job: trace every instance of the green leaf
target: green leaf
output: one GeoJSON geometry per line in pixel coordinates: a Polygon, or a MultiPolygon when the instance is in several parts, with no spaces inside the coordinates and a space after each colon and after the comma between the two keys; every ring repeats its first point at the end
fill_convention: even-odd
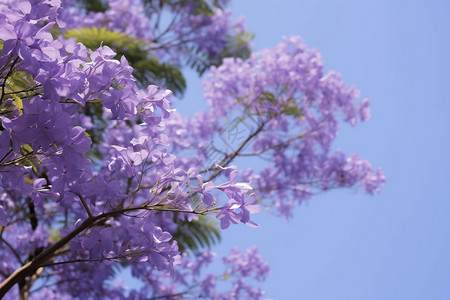
{"type": "Polygon", "coordinates": [[[33,81],[33,76],[29,73],[25,71],[16,70],[8,77],[7,84],[6,88],[12,92],[17,92],[28,89],[29,88],[33,85],[34,79],[33,81]]]}
{"type": "Polygon", "coordinates": [[[156,84],[167,88],[171,90],[177,94],[182,94],[186,88],[186,81],[183,75],[179,69],[172,65],[165,63],[161,63],[155,58],[151,58],[143,60],[137,62],[133,65],[135,69],[134,71],[134,75],[139,82],[144,83],[144,85],[152,84],[156,84]]]}
{"type": "Polygon", "coordinates": [[[23,103],[21,98],[15,94],[13,94],[11,95],[15,104],[19,111],[19,115],[22,115],[23,113],[23,103]]]}
{"type": "Polygon", "coordinates": [[[23,144],[22,146],[21,144],[20,152],[22,155],[26,157],[27,158],[20,163],[20,164],[26,166],[31,166],[34,172],[37,174],[38,172],[36,164],[33,159],[35,158],[38,160],[38,164],[40,163],[37,155],[29,155],[32,154],[34,150],[33,149],[29,144],[23,144]]]}
{"type": "Polygon", "coordinates": [[[85,27],[76,29],[68,30],[64,33],[64,38],[75,38],[77,42],[80,42],[88,48],[94,50],[98,48],[103,44],[115,49],[118,54],[123,54],[120,51],[129,53],[129,56],[139,60],[147,57],[147,48],[149,44],[142,40],[133,36],[129,36],[118,31],[114,31],[101,27],[94,26],[89,28],[85,27]]]}
{"type": "Polygon", "coordinates": [[[274,94],[273,94],[269,92],[263,92],[261,93],[262,99],[263,100],[264,100],[268,101],[272,103],[276,103],[277,101],[277,100],[274,94]]]}
{"type": "Polygon", "coordinates": [[[300,110],[296,105],[291,105],[293,106],[286,106],[282,111],[282,113],[289,116],[293,116],[299,118],[301,118],[303,116],[301,112],[301,108],[300,110]]]}
{"type": "Polygon", "coordinates": [[[221,238],[220,234],[220,230],[216,221],[208,218],[204,216],[199,216],[198,220],[192,220],[191,222],[180,220],[175,218],[175,223],[177,223],[177,230],[173,234],[174,239],[177,241],[180,251],[185,252],[183,251],[191,250],[196,251],[200,249],[205,247],[209,247],[219,242],[221,238]]]}
{"type": "Polygon", "coordinates": [[[26,155],[33,152],[33,148],[28,144],[23,144],[22,146],[21,144],[21,149],[24,155],[26,155]]]}

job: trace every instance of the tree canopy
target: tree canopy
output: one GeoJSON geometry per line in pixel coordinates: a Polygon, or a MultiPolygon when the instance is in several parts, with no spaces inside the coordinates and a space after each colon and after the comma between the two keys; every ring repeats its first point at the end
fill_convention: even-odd
{"type": "Polygon", "coordinates": [[[106,1],[30,0],[26,1],[3,1],[0,5],[0,239],[0,296],[9,299],[259,299],[265,294],[258,282],[266,278],[270,268],[255,248],[240,251],[234,248],[222,261],[225,269],[221,275],[208,272],[208,266],[215,258],[210,246],[221,240],[220,232],[235,224],[257,227],[250,216],[264,208],[289,219],[294,207],[317,194],[333,189],[360,187],[367,193],[376,193],[384,180],[382,171],[357,155],[333,151],[331,146],[341,121],[353,125],[370,118],[369,99],[359,100],[359,90],[346,85],[338,72],[324,70],[324,64],[318,51],[307,47],[299,36],[286,38],[274,48],[253,53],[250,44],[253,34],[246,30],[243,18],[233,21],[226,0],[110,0],[106,1]],[[203,89],[208,108],[192,117],[184,117],[174,110],[172,103],[182,96],[188,84],[182,71],[189,67],[203,77],[203,89]],[[117,277],[124,268],[128,268],[142,286],[130,289],[117,283],[117,277]],[[236,161],[247,157],[257,159],[259,166],[251,169],[240,169],[236,161]]]}

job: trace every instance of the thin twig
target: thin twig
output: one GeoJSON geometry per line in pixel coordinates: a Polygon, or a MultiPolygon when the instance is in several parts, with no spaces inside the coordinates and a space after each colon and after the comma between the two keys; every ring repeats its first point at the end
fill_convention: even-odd
{"type": "Polygon", "coordinates": [[[84,199],[80,194],[77,194],[77,195],[81,201],[90,219],[91,218],[93,217],[92,213],[84,199]]]}
{"type": "Polygon", "coordinates": [[[12,73],[14,70],[14,66],[17,62],[19,59],[19,57],[16,57],[16,58],[11,65],[10,69],[6,75],[2,84],[2,90],[0,100],[0,104],[2,103],[4,95],[5,95],[5,91],[6,83],[8,79],[8,78],[12,73]]]}
{"type": "Polygon", "coordinates": [[[18,260],[21,265],[23,265],[24,264],[20,256],[17,251],[13,248],[11,244],[4,239],[3,236],[0,236],[0,240],[11,250],[18,260]]]}

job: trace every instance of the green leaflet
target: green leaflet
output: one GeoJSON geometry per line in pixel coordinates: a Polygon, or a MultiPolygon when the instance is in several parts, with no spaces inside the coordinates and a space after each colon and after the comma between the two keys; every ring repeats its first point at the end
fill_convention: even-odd
{"type": "Polygon", "coordinates": [[[23,113],[23,103],[21,98],[15,94],[12,94],[12,98],[13,98],[15,104],[19,111],[19,115],[22,115],[23,113]]]}
{"type": "Polygon", "coordinates": [[[302,118],[303,117],[302,110],[303,109],[299,108],[295,100],[296,99],[291,98],[283,105],[283,109],[282,112],[284,115],[291,116],[298,118],[302,118]]]}
{"type": "Polygon", "coordinates": [[[22,145],[21,146],[21,150],[23,155],[25,155],[29,154],[33,152],[33,148],[28,144],[24,144],[22,145]]]}
{"type": "Polygon", "coordinates": [[[125,51],[133,58],[138,60],[146,58],[147,52],[146,48],[149,44],[135,37],[126,35],[126,34],[115,31],[109,30],[103,27],[98,27],[94,26],[90,28],[86,27],[69,30],[64,33],[64,38],[76,38],[77,42],[84,44],[88,49],[96,49],[102,45],[106,45],[118,51],[120,50],[125,51]]]}
{"type": "Polygon", "coordinates": [[[291,105],[293,106],[286,106],[282,111],[282,113],[289,116],[293,116],[299,118],[301,118],[303,116],[301,112],[301,108],[300,110],[296,105],[291,105]]]}
{"type": "Polygon", "coordinates": [[[15,70],[14,70],[7,80],[7,84],[6,86],[10,93],[11,92],[19,92],[27,89],[31,86],[33,86],[33,78],[31,74],[25,71],[15,70]]]}
{"type": "Polygon", "coordinates": [[[277,101],[275,95],[269,92],[262,92],[261,95],[262,96],[261,100],[265,100],[275,104],[277,101]]]}
{"type": "Polygon", "coordinates": [[[182,220],[175,218],[175,222],[177,223],[177,230],[172,234],[174,238],[178,243],[179,248],[182,253],[188,249],[195,251],[205,247],[209,247],[215,244],[221,240],[220,230],[216,221],[204,216],[200,215],[198,220],[194,220],[190,222],[182,220]]]}
{"type": "Polygon", "coordinates": [[[146,82],[157,83],[157,84],[168,88],[175,93],[182,94],[186,88],[186,81],[180,70],[172,65],[164,63],[160,63],[156,58],[149,58],[137,62],[133,65],[135,69],[135,74],[136,79],[140,82],[146,82]]]}
{"type": "Polygon", "coordinates": [[[38,173],[38,172],[34,158],[38,159],[37,160],[37,164],[41,164],[40,163],[38,155],[33,154],[33,148],[28,144],[23,144],[22,146],[21,144],[20,152],[24,159],[20,161],[20,164],[26,166],[31,166],[33,170],[37,175],[38,173]]]}

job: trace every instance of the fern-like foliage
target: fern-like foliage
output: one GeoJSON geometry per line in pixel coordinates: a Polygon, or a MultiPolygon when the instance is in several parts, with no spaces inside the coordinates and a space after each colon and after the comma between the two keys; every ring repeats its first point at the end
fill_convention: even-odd
{"type": "Polygon", "coordinates": [[[113,31],[103,27],[94,27],[88,28],[82,28],[69,30],[64,33],[64,38],[76,38],[77,42],[84,44],[88,49],[96,49],[102,45],[110,46],[117,54],[117,59],[124,55],[130,64],[134,69],[134,75],[141,87],[145,87],[151,84],[156,84],[167,88],[178,94],[182,94],[186,88],[186,81],[181,72],[176,66],[166,63],[161,63],[156,56],[152,55],[149,50],[150,44],[140,39],[117,31],[113,31]]]}
{"type": "Polygon", "coordinates": [[[174,238],[177,242],[181,252],[184,252],[188,249],[195,251],[199,250],[202,248],[209,247],[217,243],[221,240],[220,230],[216,221],[200,215],[197,220],[193,220],[189,222],[183,220],[175,219],[175,221],[177,224],[177,230],[172,234],[174,238]]]}
{"type": "Polygon", "coordinates": [[[133,64],[135,71],[134,75],[139,82],[153,82],[157,83],[161,86],[166,87],[179,94],[183,93],[186,87],[186,82],[184,77],[180,70],[172,65],[165,63],[161,63],[155,58],[150,58],[143,60],[139,61],[133,64]]]}
{"type": "Polygon", "coordinates": [[[123,53],[125,53],[131,58],[128,60],[141,60],[147,58],[147,50],[148,44],[141,40],[135,37],[127,35],[118,31],[113,31],[106,28],[93,26],[92,28],[85,27],[69,30],[64,33],[64,38],[76,38],[77,42],[84,44],[88,49],[96,49],[103,44],[123,53]]]}

